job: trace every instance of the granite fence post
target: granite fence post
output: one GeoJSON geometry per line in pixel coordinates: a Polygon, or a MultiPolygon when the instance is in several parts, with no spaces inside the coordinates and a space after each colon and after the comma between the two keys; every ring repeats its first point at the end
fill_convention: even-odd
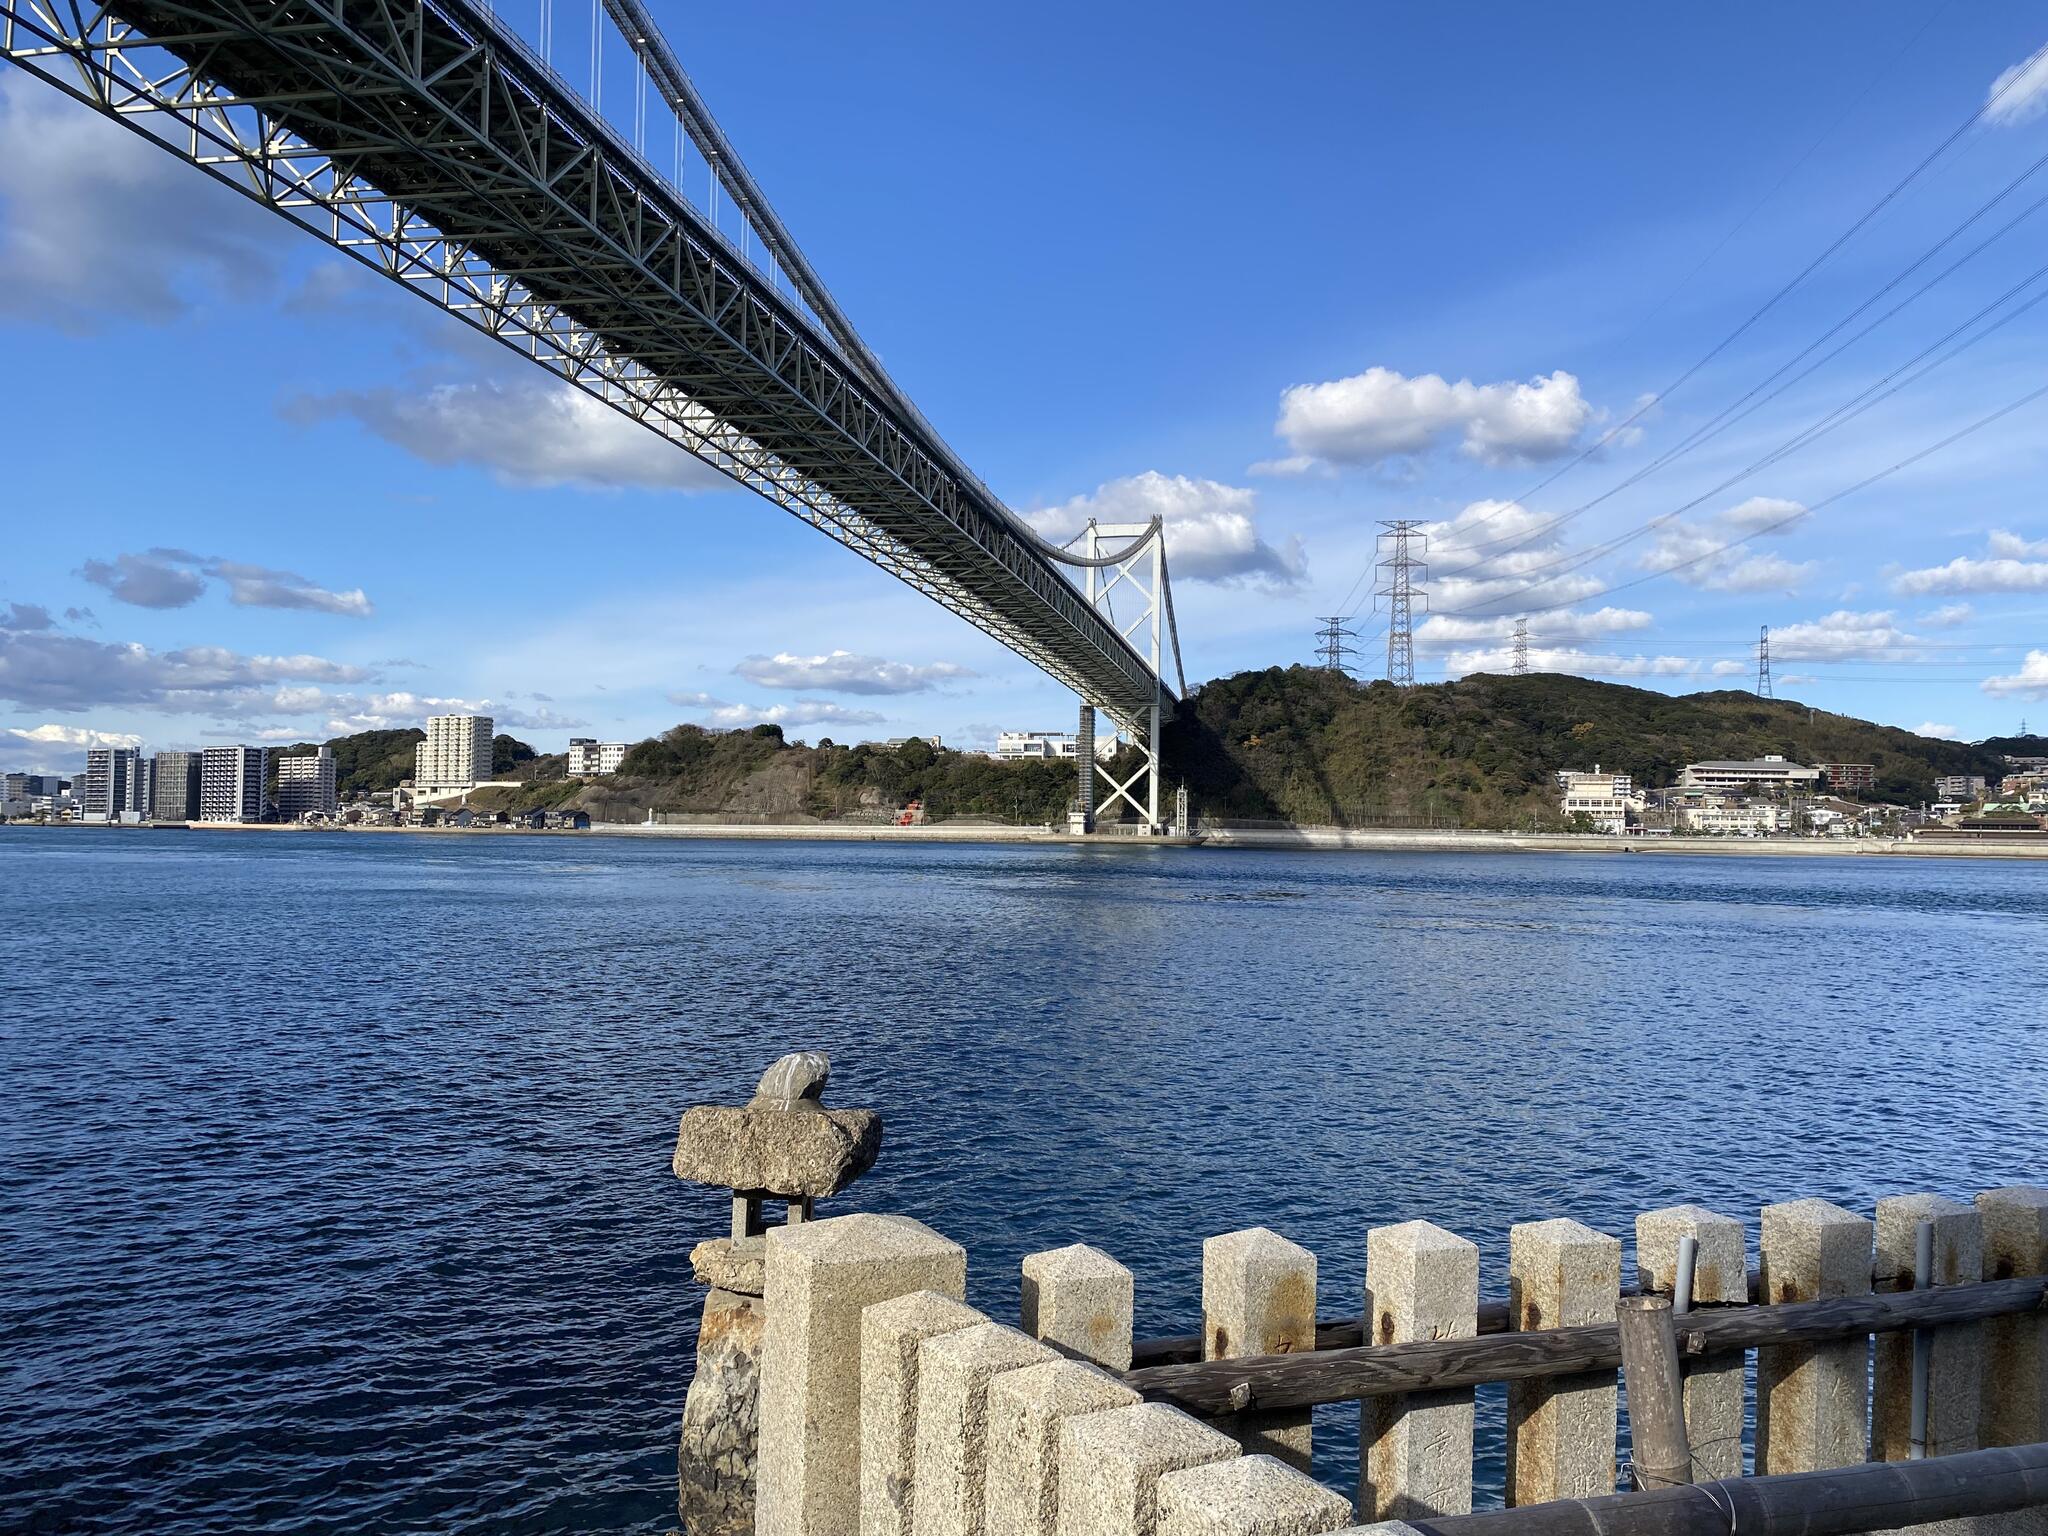
{"type": "Polygon", "coordinates": [[[900,1216],[858,1214],[775,1228],[767,1235],[766,1296],[767,1315],[761,1389],[760,1459],[756,1529],[759,1536],[854,1536],[858,1530],[861,1483],[862,1311],[873,1304],[925,1289],[957,1300],[965,1293],[965,1250],[924,1225],[900,1216]]]}
{"type": "MultiPolygon", "coordinates": [[[[1310,1351],[1315,1347],[1317,1262],[1313,1253],[1267,1229],[1255,1228],[1205,1239],[1203,1250],[1203,1358],[1207,1360],[1310,1351]]],[[[1218,1422],[1248,1451],[1271,1454],[1304,1471],[1311,1465],[1312,1412],[1306,1409],[1265,1412],[1253,1409],[1218,1422]]]]}
{"type": "MultiPolygon", "coordinates": [[[[2048,1313],[1990,1319],[1983,1325],[1985,1350],[1979,1438],[1986,1447],[2028,1444],[2048,1439],[2048,1313]]],[[[2048,1188],[2017,1186],[1979,1193],[1975,1202],[1983,1222],[1984,1280],[2048,1274],[2048,1188]]],[[[1995,1516],[1981,1527],[1997,1536],[2048,1536],[2048,1507],[1995,1516]]]]}
{"type": "Polygon", "coordinates": [[[967,1329],[930,1338],[921,1348],[916,1439],[916,1500],[913,1527],[916,1536],[981,1536],[984,1526],[988,1431],[988,1391],[992,1380],[1004,1373],[1060,1359],[1056,1351],[1016,1329],[986,1321],[967,1329]]]}
{"type": "MultiPolygon", "coordinates": [[[[1779,1346],[1757,1351],[1757,1422],[1755,1468],[1757,1475],[1839,1469],[1865,1460],[1867,1452],[1868,1339],[1856,1337],[1839,1343],[1779,1346]]],[[[1775,1304],[1869,1293],[1871,1283],[1872,1222],[1825,1200],[1806,1199],[1763,1207],[1761,1222],[1761,1289],[1764,1302],[1775,1304]]]]}
{"type": "Polygon", "coordinates": [[[1059,1482],[1059,1439],[1062,1424],[1071,1418],[1137,1405],[1140,1395],[1100,1370],[1081,1362],[1063,1360],[1010,1371],[991,1380],[987,1397],[988,1433],[984,1515],[988,1530],[1006,1536],[1052,1536],[1056,1525],[1059,1482]]]}
{"type": "MultiPolygon", "coordinates": [[[[1618,1386],[1614,1370],[1510,1383],[1508,1391],[1507,1500],[1510,1506],[1614,1493],[1618,1386]]],[[[1559,1219],[1513,1226],[1510,1236],[1510,1317],[1517,1332],[1612,1322],[1619,1295],[1621,1243],[1572,1220],[1559,1219]]]]}
{"type": "MultiPolygon", "coordinates": [[[[1686,1203],[1637,1216],[1636,1241],[1640,1288],[1646,1293],[1670,1297],[1676,1292],[1679,1242],[1689,1236],[1697,1243],[1692,1279],[1692,1300],[1697,1305],[1744,1304],[1749,1300],[1746,1237],[1741,1221],[1686,1203]]],[[[1747,1354],[1712,1359],[1681,1357],[1685,1424],[1693,1458],[1693,1481],[1706,1482],[1742,1475],[1747,1354]]],[[[1673,1319],[1681,1336],[1686,1325],[1682,1316],[1673,1319]]]]}
{"type": "Polygon", "coordinates": [[[1145,1403],[1064,1420],[1060,1429],[1058,1503],[1055,1524],[1056,1536],[1156,1536],[1158,1525],[1157,1483],[1164,1474],[1191,1467],[1237,1458],[1241,1448],[1232,1437],[1164,1404],[1145,1403]]]}
{"type": "Polygon", "coordinates": [[[1119,1371],[1131,1368],[1135,1281],[1130,1270],[1105,1253],[1082,1243],[1029,1255],[1021,1262],[1021,1330],[1067,1355],[1119,1371]]]}
{"type": "Polygon", "coordinates": [[[918,1291],[870,1306],[861,1315],[860,1536],[906,1536],[912,1529],[915,1493],[915,1437],[919,1384],[920,1346],[929,1338],[985,1323],[983,1315],[956,1299],[931,1291],[918,1291]]]}
{"type": "MultiPolygon", "coordinates": [[[[1976,1208],[1940,1196],[1919,1194],[1882,1198],[1877,1205],[1873,1288],[1879,1291],[1910,1291],[1918,1285],[1948,1285],[1980,1282],[1983,1271],[1982,1219],[1976,1208]],[[1933,1222],[1933,1274],[1922,1278],[1916,1274],[1917,1229],[1922,1219],[1933,1222]]],[[[1931,1329],[1926,1454],[1932,1457],[1977,1450],[1982,1387],[1982,1324],[1968,1323],[1931,1329]]],[[[1873,1378],[1871,1460],[1887,1461],[1909,1459],[1914,1331],[1880,1333],[1876,1338],[1873,1378]]]]}
{"type": "MultiPolygon", "coordinates": [[[[1359,1518],[1368,1520],[1467,1514],[1471,1512],[1473,1480],[1474,1394],[1470,1388],[1367,1399],[1361,1405],[1359,1518]]],[[[1477,1337],[1478,1251],[1474,1244],[1426,1221],[1412,1221],[1368,1232],[1364,1323],[1368,1343],[1377,1345],[1477,1337]]]]}
{"type": "Polygon", "coordinates": [[[1253,1454],[1164,1474],[1157,1483],[1158,1536],[1314,1536],[1343,1529],[1351,1520],[1351,1505],[1302,1473],[1269,1456],[1253,1454]]]}

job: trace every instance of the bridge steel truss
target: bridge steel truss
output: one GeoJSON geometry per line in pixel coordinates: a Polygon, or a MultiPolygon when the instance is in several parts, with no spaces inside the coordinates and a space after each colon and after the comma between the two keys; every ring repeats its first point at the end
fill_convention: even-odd
{"type": "Polygon", "coordinates": [[[467,0],[0,0],[0,54],[224,182],[665,437],[947,607],[1124,723],[1149,723],[1156,761],[1156,713],[1170,696],[1159,670],[1156,637],[1149,659],[1061,573],[1047,547],[962,468],[900,394],[871,380],[549,67],[467,0]]]}

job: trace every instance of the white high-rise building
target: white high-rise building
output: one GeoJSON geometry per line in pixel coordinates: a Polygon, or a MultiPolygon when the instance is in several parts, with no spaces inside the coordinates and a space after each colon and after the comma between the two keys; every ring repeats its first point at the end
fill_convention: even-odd
{"type": "Polygon", "coordinates": [[[87,818],[118,821],[126,817],[138,819],[148,815],[150,807],[146,766],[138,748],[94,748],[89,750],[81,804],[83,813],[87,818]]]}
{"type": "Polygon", "coordinates": [[[204,749],[201,761],[200,820],[212,822],[259,822],[263,820],[268,763],[271,749],[264,747],[232,746],[204,749]]]}
{"type": "Polygon", "coordinates": [[[330,747],[322,745],[315,755],[280,756],[279,761],[278,807],[280,815],[287,821],[301,820],[308,815],[333,816],[338,808],[335,761],[330,747]]]}
{"type": "Polygon", "coordinates": [[[428,718],[425,737],[417,746],[413,793],[414,801],[429,801],[466,795],[475,784],[490,777],[493,757],[494,718],[480,715],[445,715],[428,718]]]}

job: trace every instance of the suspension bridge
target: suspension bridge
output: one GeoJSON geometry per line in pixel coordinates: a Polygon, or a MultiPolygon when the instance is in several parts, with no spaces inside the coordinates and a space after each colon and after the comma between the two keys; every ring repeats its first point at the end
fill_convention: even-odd
{"type": "Polygon", "coordinates": [[[1089,527],[1078,549],[1047,542],[972,473],[881,366],[798,248],[638,0],[592,0],[587,94],[558,71],[553,0],[541,0],[538,49],[487,5],[453,0],[0,0],[0,54],[666,438],[955,612],[1079,695],[1083,741],[1099,708],[1144,760],[1120,779],[1081,753],[1077,806],[1089,826],[1098,802],[1160,828],[1159,728],[1176,694],[1163,675],[1168,655],[1183,687],[1161,525],[1089,527]],[[605,52],[631,49],[634,117],[625,127],[602,112],[605,52]],[[672,170],[657,170],[647,145],[646,94],[651,88],[671,118],[672,170]],[[704,199],[685,195],[685,165],[703,170],[704,199]],[[738,226],[731,235],[720,224],[721,198],[738,226]]]}

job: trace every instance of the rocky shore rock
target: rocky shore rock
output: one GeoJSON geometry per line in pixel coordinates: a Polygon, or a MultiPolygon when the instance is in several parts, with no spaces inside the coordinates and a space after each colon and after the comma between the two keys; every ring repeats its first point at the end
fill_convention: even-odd
{"type": "Polygon", "coordinates": [[[765,1308],[759,1298],[714,1289],[706,1301],[699,1333],[696,1371],[686,1397],[679,1447],[679,1514],[686,1536],[754,1536],[758,1428],[759,1374],[765,1323],[765,1308]]]}

